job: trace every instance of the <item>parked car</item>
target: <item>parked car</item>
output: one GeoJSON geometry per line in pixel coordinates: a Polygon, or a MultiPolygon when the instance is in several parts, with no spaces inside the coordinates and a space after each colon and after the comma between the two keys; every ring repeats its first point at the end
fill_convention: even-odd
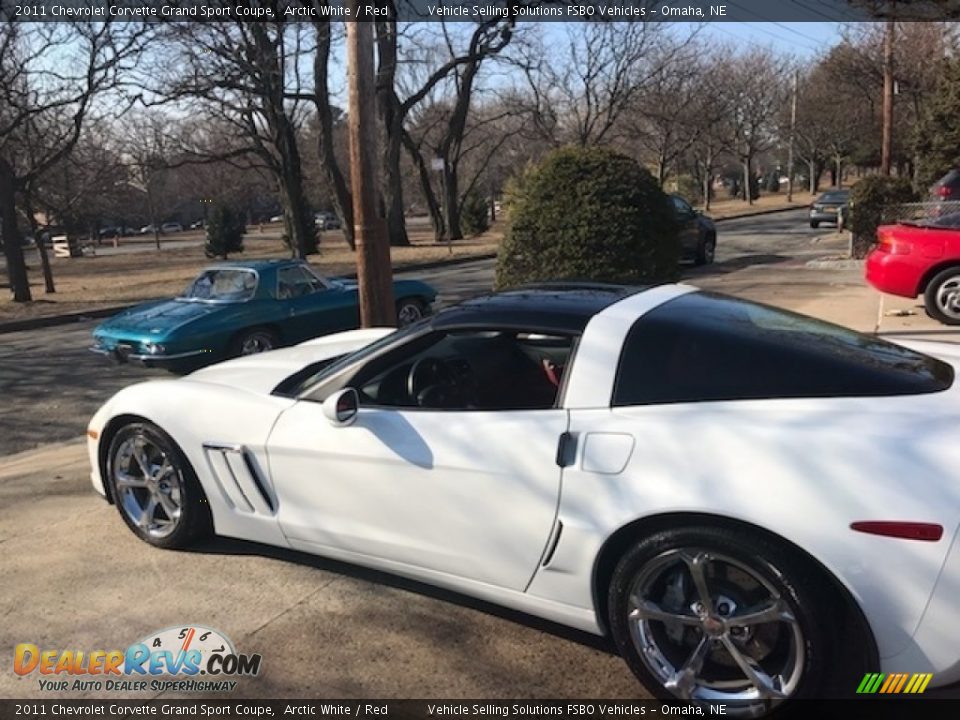
{"type": "Polygon", "coordinates": [[[184,227],[179,223],[173,222],[169,222],[163,224],[160,229],[163,234],[182,232],[184,227]]]}
{"type": "Polygon", "coordinates": [[[821,223],[838,224],[838,219],[841,214],[847,214],[849,210],[849,203],[850,191],[846,189],[830,189],[821,194],[812,204],[809,213],[810,228],[818,228],[821,223]]]}
{"type": "Polygon", "coordinates": [[[882,292],[909,298],[923,296],[926,312],[933,318],[947,325],[960,325],[960,230],[956,223],[958,214],[954,213],[926,220],[902,221],[898,224],[881,226],[877,230],[877,243],[865,260],[865,276],[868,283],[882,292]]]}
{"type": "Polygon", "coordinates": [[[341,229],[341,223],[338,217],[333,212],[318,212],[315,216],[317,226],[322,230],[341,229]]]}
{"type": "MultiPolygon", "coordinates": [[[[222,263],[203,270],[180,297],[139,305],[110,318],[95,329],[93,351],[123,362],[131,362],[181,371],[229,357],[260,352],[359,326],[357,285],[355,281],[326,278],[318,274],[303,260],[268,260],[264,261],[222,263]]],[[[394,295],[397,301],[397,322],[400,327],[415,323],[428,314],[437,292],[428,285],[416,280],[396,280],[394,284],[394,295]]]]}
{"type": "Polygon", "coordinates": [[[201,229],[205,227],[204,221],[201,219],[194,222],[189,225],[190,229],[201,229]]]}
{"type": "Polygon", "coordinates": [[[960,169],[955,168],[950,170],[933,185],[930,191],[931,199],[935,201],[960,201],[960,169]]]}
{"type": "Polygon", "coordinates": [[[956,622],[956,583],[960,573],[960,493],[957,489],[960,350],[947,343],[898,344],[774,308],[673,283],[646,288],[564,284],[532,287],[474,299],[401,330],[360,329],[200,370],[186,379],[133,385],[114,396],[93,417],[87,430],[94,488],[113,503],[132,532],[154,547],[183,548],[213,532],[308,552],[411,577],[612,639],[632,670],[654,695],[753,704],[760,711],[785,698],[851,695],[868,671],[932,673],[931,687],[960,681],[960,623],[956,622]]]}
{"type": "Polygon", "coordinates": [[[156,232],[157,230],[156,226],[152,224],[149,224],[144,226],[139,229],[138,234],[143,235],[152,234],[156,232]]]}
{"type": "Polygon", "coordinates": [[[685,199],[678,195],[670,195],[673,206],[676,220],[679,227],[679,236],[681,248],[681,260],[691,261],[698,265],[709,264],[714,261],[717,238],[716,228],[712,219],[695,210],[685,199]]]}

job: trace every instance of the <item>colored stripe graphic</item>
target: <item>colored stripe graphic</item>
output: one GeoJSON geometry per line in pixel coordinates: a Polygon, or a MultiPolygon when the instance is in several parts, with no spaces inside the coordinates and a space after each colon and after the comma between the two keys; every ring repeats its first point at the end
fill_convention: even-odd
{"type": "Polygon", "coordinates": [[[880,673],[866,673],[862,679],[856,690],[856,694],[916,694],[923,693],[932,679],[932,673],[894,673],[890,674],[880,673]]]}

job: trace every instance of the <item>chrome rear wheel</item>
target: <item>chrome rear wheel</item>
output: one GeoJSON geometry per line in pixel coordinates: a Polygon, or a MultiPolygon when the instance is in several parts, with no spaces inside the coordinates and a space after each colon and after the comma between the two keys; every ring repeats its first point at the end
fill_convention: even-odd
{"type": "Polygon", "coordinates": [[[631,638],[648,669],[666,689],[679,698],[720,701],[779,700],[790,696],[797,688],[804,665],[805,641],[799,623],[780,593],[754,567],[731,557],[699,548],[683,548],[666,551],[645,566],[635,579],[629,595],[628,616],[631,638]]]}

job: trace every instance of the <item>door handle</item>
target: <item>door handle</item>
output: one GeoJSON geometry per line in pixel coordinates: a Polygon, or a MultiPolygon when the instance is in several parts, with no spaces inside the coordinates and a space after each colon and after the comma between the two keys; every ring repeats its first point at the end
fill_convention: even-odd
{"type": "Polygon", "coordinates": [[[565,432],[560,435],[558,444],[556,457],[555,461],[558,466],[562,468],[573,465],[575,459],[577,442],[575,434],[565,432]]]}

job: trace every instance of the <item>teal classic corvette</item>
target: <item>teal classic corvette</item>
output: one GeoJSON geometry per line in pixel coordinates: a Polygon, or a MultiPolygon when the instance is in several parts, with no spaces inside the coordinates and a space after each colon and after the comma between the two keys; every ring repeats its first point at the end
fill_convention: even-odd
{"type": "MultiPolygon", "coordinates": [[[[180,372],[231,357],[261,352],[327,334],[359,327],[358,291],[355,281],[326,278],[318,274],[305,261],[285,259],[248,262],[225,262],[204,269],[180,297],[138,305],[112,317],[98,326],[93,333],[95,343],[91,350],[120,362],[131,362],[180,372]]],[[[398,280],[394,282],[398,326],[403,327],[427,315],[437,294],[428,284],[414,280],[398,280]]]]}

